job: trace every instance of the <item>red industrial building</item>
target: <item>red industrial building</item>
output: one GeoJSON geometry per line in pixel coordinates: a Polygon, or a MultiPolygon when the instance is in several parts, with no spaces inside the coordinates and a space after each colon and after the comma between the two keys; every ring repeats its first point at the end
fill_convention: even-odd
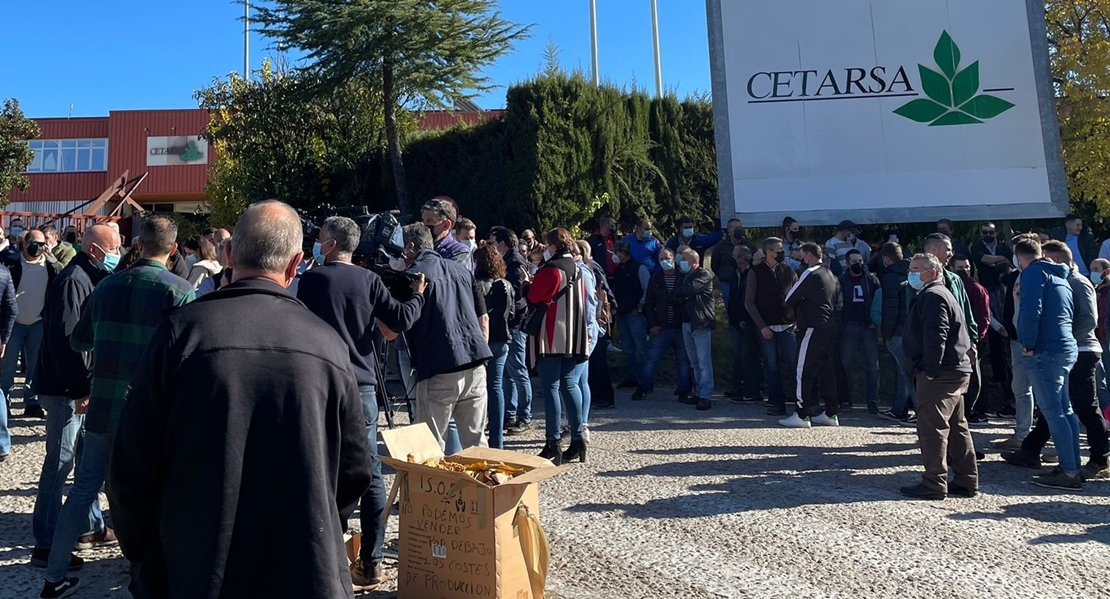
{"type": "MultiPolygon", "coordinates": [[[[29,142],[36,155],[28,171],[30,186],[26,192],[11,189],[1,224],[7,227],[13,213],[55,215],[72,213],[87,214],[91,206],[98,215],[129,215],[136,205],[151,211],[193,213],[205,211],[205,190],[209,165],[213,163],[207,142],[202,137],[211,116],[206,109],[112,111],[107,117],[34,119],[42,129],[40,138],[29,142]],[[114,186],[121,187],[98,208],[92,202],[114,186]],[[121,185],[126,180],[137,181],[142,181],[135,187],[121,185]]],[[[426,112],[420,123],[421,129],[444,129],[459,123],[475,123],[499,117],[502,111],[426,112]]]]}

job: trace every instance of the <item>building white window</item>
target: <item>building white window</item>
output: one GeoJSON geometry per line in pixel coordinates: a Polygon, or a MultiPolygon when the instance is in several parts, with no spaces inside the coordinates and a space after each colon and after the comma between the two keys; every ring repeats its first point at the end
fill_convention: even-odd
{"type": "Polygon", "coordinates": [[[31,140],[27,143],[36,155],[27,170],[28,173],[63,173],[86,172],[103,172],[107,170],[108,139],[75,139],[73,140],[31,140]]]}

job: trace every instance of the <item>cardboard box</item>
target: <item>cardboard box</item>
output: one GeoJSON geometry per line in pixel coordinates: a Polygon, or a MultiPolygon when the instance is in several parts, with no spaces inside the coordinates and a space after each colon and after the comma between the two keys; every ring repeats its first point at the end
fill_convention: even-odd
{"type": "Polygon", "coordinates": [[[542,599],[548,559],[546,539],[538,525],[539,504],[538,483],[559,474],[570,467],[554,467],[550,461],[525,454],[486,448],[472,448],[445,458],[427,424],[419,424],[381,432],[390,456],[380,459],[397,470],[396,492],[400,501],[398,598],[403,599],[542,599]],[[486,461],[518,466],[527,471],[503,484],[491,487],[479,482],[467,474],[438,469],[419,463],[432,458],[463,464],[486,461]]]}

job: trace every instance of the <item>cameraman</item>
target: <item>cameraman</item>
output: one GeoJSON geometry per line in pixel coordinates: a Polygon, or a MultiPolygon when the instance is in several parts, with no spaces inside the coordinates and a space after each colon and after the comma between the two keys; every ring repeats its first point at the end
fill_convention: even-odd
{"type": "Polygon", "coordinates": [[[359,559],[352,564],[350,574],[356,591],[368,591],[380,585],[383,580],[382,563],[385,528],[381,523],[386,501],[381,464],[377,456],[377,428],[379,413],[376,391],[379,366],[375,355],[374,338],[377,332],[376,319],[391,330],[401,332],[409,330],[419,318],[424,304],[425,277],[417,272],[411,285],[414,295],[404,303],[394,300],[380,277],[372,271],[352,265],[352,256],[360,241],[360,231],[354,220],[334,215],[324,222],[313,250],[314,258],[319,265],[301,276],[297,296],[311,311],[333,328],[347,345],[352,366],[362,399],[372,463],[372,484],[361,499],[360,516],[363,541],[359,559]]]}

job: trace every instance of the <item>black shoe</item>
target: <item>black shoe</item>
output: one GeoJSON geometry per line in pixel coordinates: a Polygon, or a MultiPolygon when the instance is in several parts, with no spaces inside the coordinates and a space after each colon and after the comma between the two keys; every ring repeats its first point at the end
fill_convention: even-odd
{"type": "Polygon", "coordinates": [[[975,413],[968,417],[969,425],[974,426],[982,426],[989,425],[990,422],[988,417],[984,414],[980,413],[975,413]]]}
{"type": "Polygon", "coordinates": [[[872,415],[876,415],[879,414],[879,409],[877,405],[869,405],[868,408],[868,413],[872,415]]]}
{"type": "Polygon", "coordinates": [[[697,401],[696,406],[697,411],[706,411],[710,409],[712,405],[711,401],[708,399],[702,398],[697,401]]]}
{"type": "Polygon", "coordinates": [[[46,581],[40,595],[40,599],[60,599],[71,595],[81,586],[78,578],[64,578],[60,581],[54,582],[46,581]]]}
{"type": "Polygon", "coordinates": [[[25,408],[23,414],[23,418],[38,418],[42,419],[46,417],[44,409],[39,405],[32,405],[25,408]]]}
{"type": "Polygon", "coordinates": [[[1003,407],[996,412],[996,417],[1003,419],[1016,419],[1016,410],[1012,407],[1003,407]]]}
{"type": "Polygon", "coordinates": [[[1092,459],[1085,465],[1081,468],[1081,476],[1084,481],[1110,479],[1110,470],[1105,462],[1097,462],[1092,459]]]}
{"type": "Polygon", "coordinates": [[[1009,464],[1021,467],[1033,469],[1039,469],[1043,466],[1039,455],[1030,451],[1022,450],[1015,451],[1005,451],[1000,454],[1003,460],[1009,464]]]}
{"type": "Polygon", "coordinates": [[[785,407],[776,406],[772,406],[768,408],[766,414],[772,416],[784,416],[788,414],[785,407]]]}
{"type": "Polygon", "coordinates": [[[1052,473],[1033,477],[1033,484],[1043,487],[1068,491],[1082,491],[1082,481],[1080,476],[1069,476],[1061,472],[1054,472],[1052,473]]]}
{"type": "Polygon", "coordinates": [[[725,396],[731,399],[738,399],[742,397],[742,394],[739,390],[732,389],[725,392],[725,396]]]}
{"type": "Polygon", "coordinates": [[[681,392],[676,390],[674,394],[676,396],[679,403],[687,403],[686,400],[690,399],[691,393],[687,391],[683,391],[681,392]]]}
{"type": "Polygon", "coordinates": [[[579,439],[577,440],[572,440],[568,448],[568,450],[562,453],[561,459],[564,464],[577,460],[581,463],[585,463],[586,461],[587,446],[584,440],[579,439]]]}
{"type": "Polygon", "coordinates": [[[615,402],[604,402],[591,405],[591,409],[604,411],[607,410],[611,410],[615,408],[615,402]]]}
{"type": "Polygon", "coordinates": [[[642,389],[638,389],[632,394],[631,399],[635,401],[640,401],[646,399],[648,392],[642,389]]]}
{"type": "Polygon", "coordinates": [[[901,488],[900,490],[903,495],[916,499],[931,500],[944,500],[946,497],[946,493],[930,488],[921,483],[920,484],[901,488]]]}
{"type": "Polygon", "coordinates": [[[679,403],[687,405],[697,405],[700,400],[699,398],[692,395],[687,395],[679,397],[679,403]]]}
{"type": "MultiPolygon", "coordinates": [[[[35,548],[32,553],[30,564],[34,568],[47,568],[51,549],[35,548]]],[[[83,567],[84,561],[78,556],[71,554],[71,558],[68,567],[68,571],[73,572],[78,571],[83,567]]]]}
{"type": "Polygon", "coordinates": [[[961,485],[949,484],[947,494],[950,496],[965,498],[973,498],[978,495],[978,491],[961,485]]]}
{"type": "Polygon", "coordinates": [[[532,429],[532,424],[524,422],[520,420],[515,420],[513,424],[506,429],[506,435],[513,436],[524,434],[532,429]]]}
{"type": "Polygon", "coordinates": [[[633,389],[638,387],[638,382],[628,379],[626,379],[617,385],[617,389],[633,389]]]}
{"type": "Polygon", "coordinates": [[[758,395],[743,397],[742,402],[745,403],[757,403],[761,402],[763,398],[758,395]]]}
{"type": "Polygon", "coordinates": [[[550,440],[545,443],[544,447],[538,457],[550,460],[553,464],[557,466],[561,465],[562,453],[560,442],[550,440]]]}
{"type": "Polygon", "coordinates": [[[852,409],[852,404],[849,402],[844,402],[839,404],[839,412],[850,412],[852,409]]]}
{"type": "Polygon", "coordinates": [[[978,450],[975,450],[975,453],[976,461],[981,461],[985,460],[985,455],[982,451],[978,450]]]}

